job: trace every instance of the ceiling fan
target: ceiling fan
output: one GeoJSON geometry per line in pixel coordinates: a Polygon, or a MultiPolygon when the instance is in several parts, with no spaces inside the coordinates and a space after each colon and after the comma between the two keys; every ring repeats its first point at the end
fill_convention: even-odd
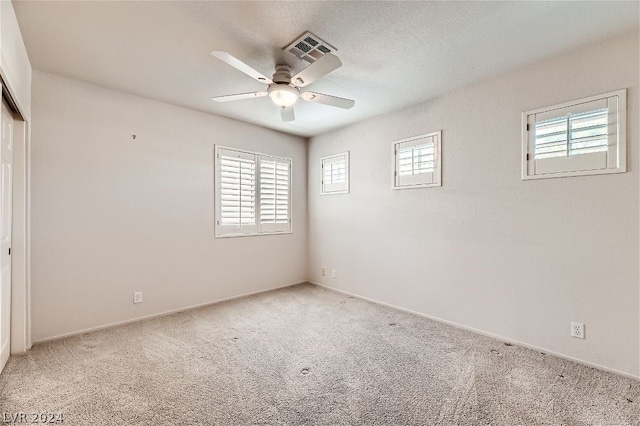
{"type": "Polygon", "coordinates": [[[258,81],[268,85],[265,91],[246,93],[213,97],[212,101],[223,102],[268,96],[280,107],[282,120],[286,122],[295,120],[293,106],[299,98],[309,102],[314,102],[346,109],[352,108],[356,102],[352,100],[308,91],[301,93],[300,88],[305,87],[343,65],[338,57],[330,53],[325,54],[314,62],[292,77],[289,65],[283,64],[277,65],[271,80],[230,54],[222,51],[212,51],[212,55],[258,81]]]}

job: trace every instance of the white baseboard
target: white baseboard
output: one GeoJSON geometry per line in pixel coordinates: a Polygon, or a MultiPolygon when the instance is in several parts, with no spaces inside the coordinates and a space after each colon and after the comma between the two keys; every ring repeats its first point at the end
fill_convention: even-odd
{"type": "Polygon", "coordinates": [[[115,322],[103,325],[79,330],[37,340],[33,342],[33,345],[52,341],[74,336],[101,330],[118,326],[173,314],[200,308],[232,300],[259,294],[296,285],[306,283],[307,281],[298,283],[279,286],[254,292],[244,293],[239,295],[195,305],[192,305],[176,309],[134,318],[127,320],[115,322]]]}
{"type": "Polygon", "coordinates": [[[387,303],[324,285],[309,281],[307,282],[326,289],[361,299],[383,306],[388,307],[422,317],[469,331],[505,342],[524,347],[540,352],[551,355],[601,370],[619,375],[636,380],[640,380],[640,376],[638,376],[587,361],[540,347],[485,331],[440,318],[387,303]]]}

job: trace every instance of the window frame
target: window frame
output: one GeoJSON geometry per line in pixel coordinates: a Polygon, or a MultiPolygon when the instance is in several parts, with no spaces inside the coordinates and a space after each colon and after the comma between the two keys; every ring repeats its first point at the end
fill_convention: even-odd
{"type": "Polygon", "coordinates": [[[214,238],[229,238],[268,235],[289,234],[293,233],[292,206],[293,159],[287,157],[262,153],[240,148],[218,145],[214,145],[214,238]],[[253,157],[255,172],[255,209],[253,226],[254,232],[247,232],[225,233],[224,230],[225,225],[221,225],[221,195],[222,197],[220,170],[221,172],[220,157],[221,151],[229,151],[237,153],[244,158],[253,157]],[[288,195],[287,204],[288,222],[283,230],[277,229],[277,223],[268,223],[262,224],[260,216],[261,212],[260,208],[261,192],[261,160],[274,161],[282,163],[288,163],[288,195]]]}
{"type": "Polygon", "coordinates": [[[321,195],[345,194],[350,192],[350,151],[343,152],[322,157],[321,160],[321,195]],[[333,163],[331,160],[335,158],[339,158],[343,156],[345,163],[345,181],[344,188],[331,190],[332,189],[327,188],[327,185],[325,181],[325,165],[333,163]]]}
{"type": "MultiPolygon", "coordinates": [[[[626,127],[626,89],[614,91],[532,110],[522,112],[522,180],[530,180],[595,175],[622,173],[627,171],[626,152],[627,148],[626,127]],[[580,159],[581,155],[589,155],[594,158],[594,163],[597,159],[591,154],[601,154],[606,157],[606,167],[602,167],[590,169],[577,169],[536,174],[535,168],[536,164],[535,154],[535,135],[536,115],[541,114],[551,116],[551,112],[558,110],[564,110],[570,113],[577,110],[581,110],[580,105],[605,100],[611,117],[612,113],[610,103],[615,98],[615,122],[609,119],[608,124],[609,132],[612,127],[616,130],[615,141],[608,140],[608,150],[590,154],[582,154],[574,156],[546,158],[541,160],[551,160],[568,165],[573,162],[579,167],[591,159],[585,157],[580,159]]],[[[564,112],[558,111],[557,117],[561,117],[564,112]]]]}
{"type": "Polygon", "coordinates": [[[392,144],[393,171],[392,176],[392,189],[399,190],[419,188],[442,187],[442,167],[441,148],[442,130],[438,131],[432,132],[400,140],[396,140],[392,144]],[[398,146],[406,144],[409,146],[417,146],[421,145],[420,140],[431,138],[434,137],[434,152],[435,158],[433,176],[432,182],[420,182],[420,179],[416,179],[418,182],[414,184],[399,184],[398,165],[398,146]]]}

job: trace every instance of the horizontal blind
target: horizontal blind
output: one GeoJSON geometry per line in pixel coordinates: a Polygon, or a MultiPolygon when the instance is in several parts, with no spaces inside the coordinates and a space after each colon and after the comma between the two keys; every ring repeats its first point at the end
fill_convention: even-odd
{"type": "Polygon", "coordinates": [[[539,159],[570,156],[598,152],[606,152],[608,148],[608,127],[609,113],[608,108],[600,108],[595,110],[561,116],[536,122],[535,129],[535,144],[534,153],[535,159],[539,159]]]}

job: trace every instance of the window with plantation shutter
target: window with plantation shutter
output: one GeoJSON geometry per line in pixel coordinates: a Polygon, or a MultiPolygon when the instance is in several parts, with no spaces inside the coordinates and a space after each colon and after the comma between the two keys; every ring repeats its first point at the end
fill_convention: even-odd
{"type": "Polygon", "coordinates": [[[626,139],[625,135],[626,109],[626,90],[618,91],[523,113],[523,179],[529,179],[596,174],[626,172],[626,139]]]}
{"type": "Polygon", "coordinates": [[[290,219],[289,215],[290,207],[290,160],[263,156],[259,156],[260,172],[260,216],[259,224],[261,232],[281,232],[290,230],[290,219]]]}
{"type": "Polygon", "coordinates": [[[394,161],[395,165],[394,170],[394,189],[413,188],[435,186],[441,186],[441,131],[431,133],[399,141],[394,142],[393,147],[394,161]]]}
{"type": "Polygon", "coordinates": [[[291,232],[291,160],[257,153],[216,146],[215,153],[216,178],[215,193],[216,208],[215,235],[219,237],[239,236],[291,232]]]}
{"type": "Polygon", "coordinates": [[[323,157],[321,166],[322,172],[322,187],[321,194],[326,194],[349,193],[349,152],[323,157]]]}
{"type": "Polygon", "coordinates": [[[250,234],[256,232],[256,164],[254,156],[243,152],[222,149],[218,152],[219,198],[219,214],[218,225],[220,234],[250,234]]]}

